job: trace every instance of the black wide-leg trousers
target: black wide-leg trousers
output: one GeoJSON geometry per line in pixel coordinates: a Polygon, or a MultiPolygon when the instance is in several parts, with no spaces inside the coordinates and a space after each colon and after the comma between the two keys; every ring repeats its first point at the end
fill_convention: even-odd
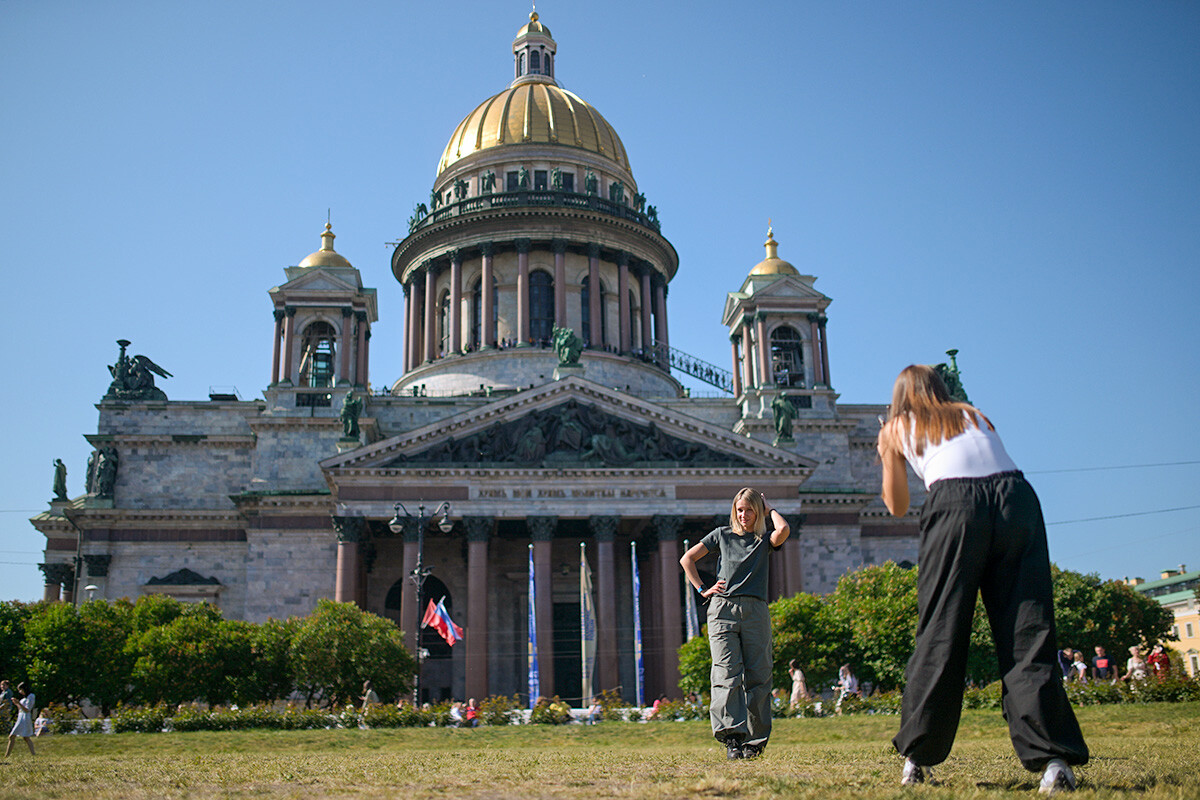
{"type": "Polygon", "coordinates": [[[915,650],[907,666],[900,729],[893,742],[899,752],[923,767],[941,763],[949,755],[960,720],[970,634],[977,593],[981,592],[995,641],[1002,682],[1002,706],[1016,754],[1026,769],[1037,771],[1055,757],[1074,765],[1086,763],[1089,752],[1065,692],[1058,664],[1050,569],[1044,521],[1037,495],[1019,471],[985,477],[937,480],[928,494],[920,516],[918,599],[919,612],[915,650]]]}

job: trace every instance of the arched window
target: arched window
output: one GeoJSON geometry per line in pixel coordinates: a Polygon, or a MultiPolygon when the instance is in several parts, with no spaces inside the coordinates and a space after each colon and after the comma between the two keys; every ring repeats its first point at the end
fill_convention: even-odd
{"type": "Polygon", "coordinates": [[[444,291],[439,305],[439,326],[440,332],[439,339],[440,345],[439,356],[444,356],[450,353],[450,296],[449,291],[444,291]]]}
{"type": "Polygon", "coordinates": [[[554,324],[554,284],[552,276],[543,270],[536,270],[530,273],[529,286],[530,334],[533,343],[549,343],[552,337],[552,331],[554,324]]]}
{"type": "Polygon", "coordinates": [[[553,76],[552,63],[552,58],[551,54],[546,53],[544,57],[544,63],[545,67],[544,71],[546,75],[553,76]]]}
{"type": "MultiPolygon", "coordinates": [[[[471,296],[471,319],[470,346],[478,351],[482,346],[482,319],[481,294],[482,278],[475,283],[471,296]]],[[[492,297],[493,320],[493,332],[497,329],[499,303],[498,302],[498,291],[495,278],[493,277],[492,297]]]]}
{"type": "Polygon", "coordinates": [[[525,74],[525,57],[524,53],[519,53],[517,61],[517,72],[519,77],[525,74]]]}
{"type": "Polygon", "coordinates": [[[311,323],[305,330],[302,342],[302,353],[300,367],[300,386],[323,388],[333,386],[334,373],[336,332],[330,323],[322,321],[311,323]]]}
{"type": "Polygon", "coordinates": [[[770,340],[772,359],[772,372],[775,385],[783,387],[805,387],[804,366],[800,335],[794,328],[785,325],[777,328],[771,333],[770,340]]]}
{"type": "Polygon", "coordinates": [[[594,344],[591,341],[591,325],[589,276],[584,276],[581,286],[581,316],[582,328],[581,337],[586,347],[601,348],[607,339],[605,305],[605,292],[603,282],[599,282],[600,304],[600,321],[601,341],[594,344]]]}
{"type": "Polygon", "coordinates": [[[536,49],[530,52],[530,70],[531,74],[538,74],[541,72],[540,53],[536,49]]]}

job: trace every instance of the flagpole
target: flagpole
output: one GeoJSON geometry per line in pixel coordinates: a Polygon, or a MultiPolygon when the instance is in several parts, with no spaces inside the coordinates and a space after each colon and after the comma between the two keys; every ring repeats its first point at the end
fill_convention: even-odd
{"type": "Polygon", "coordinates": [[[642,639],[642,628],[640,614],[640,581],[636,550],[636,542],[631,542],[631,553],[633,584],[633,607],[634,639],[636,699],[636,705],[640,708],[644,707],[644,669],[642,639]]]}
{"type": "Polygon", "coordinates": [[[535,579],[534,552],[534,545],[529,543],[529,561],[528,572],[529,576],[528,593],[528,637],[527,648],[529,708],[533,709],[540,694],[540,682],[537,649],[536,588],[535,579]]]}
{"type": "MultiPolygon", "coordinates": [[[[685,578],[684,584],[685,592],[685,605],[687,640],[689,641],[699,635],[700,631],[697,607],[696,603],[695,594],[692,587],[685,578]]],[[[690,541],[686,539],[683,542],[683,549],[685,553],[690,549],[690,541]]]]}

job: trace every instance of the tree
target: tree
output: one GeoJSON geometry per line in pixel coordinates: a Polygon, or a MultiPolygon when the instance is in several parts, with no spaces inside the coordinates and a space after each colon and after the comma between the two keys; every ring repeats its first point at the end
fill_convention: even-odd
{"type": "Polygon", "coordinates": [[[247,623],[227,623],[217,609],[207,603],[185,604],[181,614],[167,624],[150,628],[138,638],[135,645],[137,656],[132,672],[141,697],[147,702],[177,704],[201,699],[212,705],[226,702],[234,696],[235,688],[249,670],[251,649],[247,623]]]}
{"type": "Polygon", "coordinates": [[[294,618],[283,621],[272,619],[252,627],[250,644],[252,659],[249,672],[245,680],[246,687],[239,689],[239,702],[270,702],[287,697],[293,690],[293,680],[289,660],[291,645],[300,624],[299,620],[294,618]]]}
{"type": "Polygon", "coordinates": [[[857,652],[853,651],[851,631],[836,617],[827,599],[810,594],[800,593],[792,597],[779,599],[770,605],[773,635],[774,664],[773,677],[774,685],[790,687],[791,681],[787,671],[790,660],[795,659],[804,671],[808,688],[812,692],[835,681],[840,664],[848,660],[857,660],[857,652]]]}
{"type": "Polygon", "coordinates": [[[370,679],[380,697],[393,697],[411,688],[411,679],[417,667],[415,659],[403,646],[403,633],[390,621],[359,609],[355,604],[321,599],[314,611],[299,627],[291,644],[290,660],[296,687],[307,695],[308,706],[319,697],[328,706],[338,699],[357,698],[364,681],[370,679]]]}
{"type": "Polygon", "coordinates": [[[95,648],[87,626],[74,606],[62,602],[40,605],[26,622],[22,652],[27,666],[28,676],[41,703],[53,702],[65,705],[75,705],[86,696],[88,683],[96,666],[93,655],[95,648]]]}
{"type": "Polygon", "coordinates": [[[843,575],[829,599],[833,618],[850,633],[850,638],[843,662],[849,662],[860,680],[873,682],[883,689],[903,687],[906,664],[913,651],[917,621],[917,569],[905,569],[890,561],[881,565],[864,567],[843,575]]]}
{"type": "Polygon", "coordinates": [[[27,621],[37,607],[16,601],[1,601],[0,606],[0,675],[9,680],[13,686],[27,679],[27,670],[22,646],[25,638],[25,627],[27,621]]]}
{"type": "Polygon", "coordinates": [[[127,646],[132,624],[132,605],[127,599],[111,603],[101,600],[84,602],[79,610],[79,617],[87,632],[91,672],[80,692],[101,709],[101,713],[107,716],[115,706],[130,699],[132,691],[132,674],[134,659],[127,646]]]}
{"type": "Polygon", "coordinates": [[[1171,630],[1174,619],[1173,613],[1151,598],[1116,580],[1102,581],[1096,573],[1082,574],[1052,566],[1058,646],[1087,651],[1097,645],[1105,647],[1110,656],[1116,657],[1132,645],[1147,645],[1159,641],[1176,639],[1171,630]]]}

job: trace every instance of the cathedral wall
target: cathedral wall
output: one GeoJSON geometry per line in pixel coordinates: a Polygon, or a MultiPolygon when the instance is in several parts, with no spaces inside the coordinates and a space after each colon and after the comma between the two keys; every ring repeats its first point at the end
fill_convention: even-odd
{"type": "Polygon", "coordinates": [[[157,434],[218,436],[245,435],[250,433],[247,421],[261,413],[264,406],[261,401],[239,403],[189,402],[110,402],[99,404],[98,434],[103,435],[146,435],[157,434]]]}
{"type": "Polygon", "coordinates": [[[253,457],[253,482],[244,483],[241,489],[270,490],[325,490],[327,486],[318,462],[338,453],[337,442],[343,431],[340,421],[335,418],[293,419],[274,424],[256,424],[257,445],[253,457]]]}
{"type": "Polygon", "coordinates": [[[804,525],[802,532],[802,585],[805,592],[823,594],[833,591],[839,578],[846,572],[864,565],[865,561],[862,548],[860,528],[856,526],[814,526],[804,525]]]}
{"type": "Polygon", "coordinates": [[[284,619],[293,616],[305,616],[312,612],[320,598],[333,598],[335,589],[337,541],[332,528],[325,530],[252,529],[248,531],[245,549],[245,597],[241,618],[254,622],[261,622],[269,618],[284,619]]]}
{"type": "Polygon", "coordinates": [[[157,437],[147,441],[117,441],[120,461],[114,495],[118,507],[160,509],[233,508],[229,496],[245,489],[250,480],[252,449],[249,445],[210,445],[203,442],[181,442],[174,438],[157,437]]]}
{"type": "Polygon", "coordinates": [[[888,561],[892,561],[898,564],[905,561],[915,565],[918,561],[918,541],[917,528],[913,526],[913,536],[863,536],[861,540],[864,563],[875,565],[882,564],[888,561]]]}
{"type": "MultiPolygon", "coordinates": [[[[220,590],[214,602],[227,619],[242,619],[246,600],[245,563],[246,545],[242,542],[109,542],[105,551],[113,557],[106,577],[89,579],[103,584],[99,596],[110,601],[124,597],[134,600],[147,593],[144,585],[152,578],[163,578],[181,569],[189,569],[205,578],[214,577],[221,583],[220,590]]],[[[178,596],[187,589],[176,591],[174,587],[158,587],[159,592],[178,596]]]]}

